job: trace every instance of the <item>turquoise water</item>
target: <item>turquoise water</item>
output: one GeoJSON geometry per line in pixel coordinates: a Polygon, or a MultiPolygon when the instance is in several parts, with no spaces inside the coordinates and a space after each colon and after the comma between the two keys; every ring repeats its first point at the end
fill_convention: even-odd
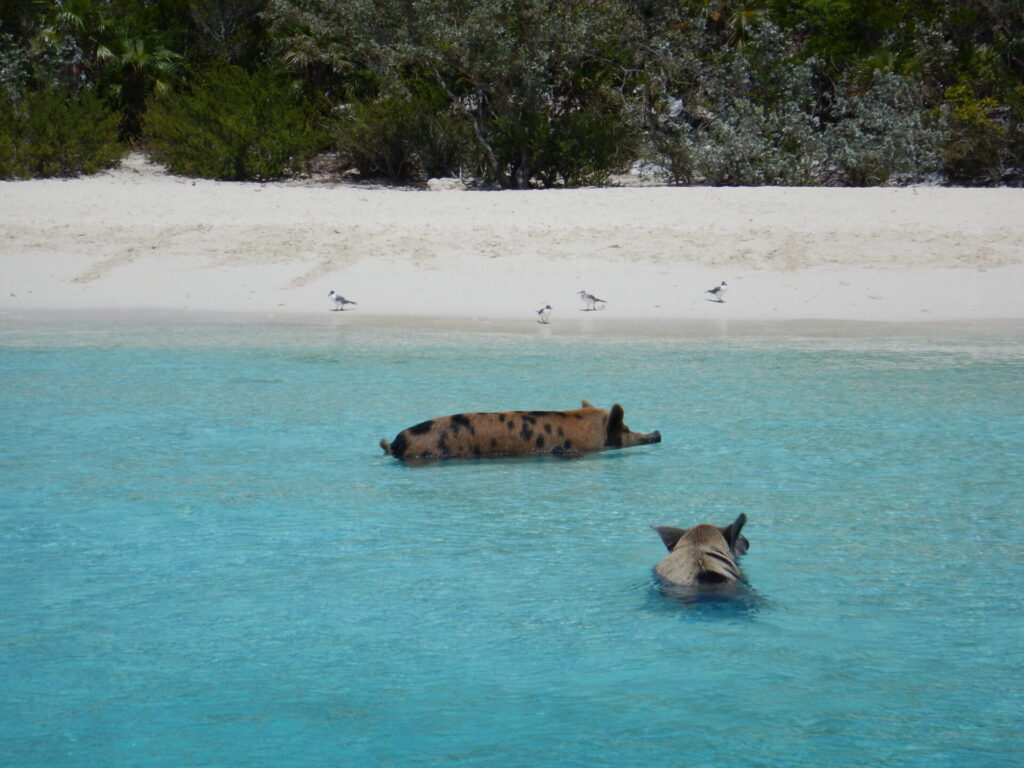
{"type": "Polygon", "coordinates": [[[58,327],[0,326],[0,649],[0,763],[13,766],[957,766],[1021,766],[1024,455],[1024,339],[930,334],[880,338],[573,339],[271,325],[58,327]],[[632,429],[661,430],[664,443],[578,459],[468,460],[409,467],[381,455],[376,442],[426,418],[459,411],[568,408],[584,397],[604,407],[621,401],[632,429]],[[749,598],[729,603],[680,604],[655,590],[650,569],[665,552],[651,525],[726,524],[747,513],[749,598]]]}

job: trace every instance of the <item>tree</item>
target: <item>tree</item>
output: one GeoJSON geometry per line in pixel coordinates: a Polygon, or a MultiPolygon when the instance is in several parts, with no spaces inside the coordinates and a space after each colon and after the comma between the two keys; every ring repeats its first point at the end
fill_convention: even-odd
{"type": "Polygon", "coordinates": [[[144,38],[118,36],[112,40],[111,46],[105,49],[103,60],[106,65],[104,81],[109,98],[122,110],[121,134],[129,140],[141,136],[143,117],[150,95],[164,96],[170,93],[180,74],[181,55],[157,45],[153,45],[144,38]]]}
{"type": "Polygon", "coordinates": [[[547,184],[595,179],[622,165],[631,157],[632,125],[617,83],[625,54],[619,34],[622,7],[613,1],[596,0],[583,6],[548,0],[378,0],[361,0],[329,6],[306,0],[278,0],[272,3],[273,27],[287,43],[286,60],[306,66],[322,64],[335,73],[348,74],[348,98],[357,87],[369,85],[369,97],[407,92],[409,72],[427,71],[448,98],[447,108],[471,127],[475,150],[471,153],[480,174],[503,187],[525,188],[536,182],[547,184]]]}

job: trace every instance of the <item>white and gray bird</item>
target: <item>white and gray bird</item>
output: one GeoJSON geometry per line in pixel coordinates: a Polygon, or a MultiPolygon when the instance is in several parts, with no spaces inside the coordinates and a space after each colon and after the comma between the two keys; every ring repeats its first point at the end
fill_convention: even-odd
{"type": "Polygon", "coordinates": [[[338,294],[333,290],[331,290],[328,295],[329,298],[335,306],[333,311],[344,310],[346,304],[357,305],[357,302],[351,301],[338,294]]]}
{"type": "Polygon", "coordinates": [[[717,298],[719,302],[724,302],[724,296],[728,288],[727,284],[724,280],[720,285],[706,291],[706,292],[711,294],[717,298]]]}
{"type": "Polygon", "coordinates": [[[598,303],[606,304],[605,300],[598,298],[592,294],[588,293],[584,290],[581,290],[577,293],[581,300],[585,305],[585,311],[595,310],[598,303]]]}
{"type": "Polygon", "coordinates": [[[552,307],[549,305],[546,305],[537,311],[539,318],[539,322],[543,324],[548,324],[550,321],[550,315],[552,311],[552,307]]]}

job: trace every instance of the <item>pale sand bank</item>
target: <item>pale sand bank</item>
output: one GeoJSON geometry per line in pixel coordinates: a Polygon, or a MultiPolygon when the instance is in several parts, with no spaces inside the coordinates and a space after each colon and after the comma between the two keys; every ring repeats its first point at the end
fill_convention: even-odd
{"type": "Polygon", "coordinates": [[[518,192],[433,192],[347,185],[233,184],[171,177],[134,157],[114,172],[84,179],[0,183],[0,316],[33,319],[85,312],[147,310],[151,319],[251,317],[270,320],[401,325],[451,321],[463,328],[501,329],[536,326],[536,308],[553,305],[552,331],[597,332],[642,325],[682,329],[780,321],[959,322],[1024,320],[1024,190],[920,188],[863,189],[639,187],[518,192]],[[608,301],[605,310],[586,313],[575,292],[583,288],[608,301]],[[359,303],[353,311],[331,312],[327,294],[332,289],[359,303]],[[725,280],[730,286],[723,305],[703,291],[725,280]]]}

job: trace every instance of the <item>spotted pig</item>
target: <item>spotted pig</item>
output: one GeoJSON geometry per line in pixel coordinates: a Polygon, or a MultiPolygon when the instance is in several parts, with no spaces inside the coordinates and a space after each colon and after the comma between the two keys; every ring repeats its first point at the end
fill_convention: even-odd
{"type": "Polygon", "coordinates": [[[384,438],[379,443],[386,454],[404,460],[458,457],[516,456],[547,454],[566,456],[661,442],[660,432],[642,433],[631,431],[623,422],[623,407],[616,403],[610,411],[594,407],[584,399],[581,409],[566,411],[517,411],[486,413],[462,413],[426,421],[402,431],[389,444],[384,438]]]}

